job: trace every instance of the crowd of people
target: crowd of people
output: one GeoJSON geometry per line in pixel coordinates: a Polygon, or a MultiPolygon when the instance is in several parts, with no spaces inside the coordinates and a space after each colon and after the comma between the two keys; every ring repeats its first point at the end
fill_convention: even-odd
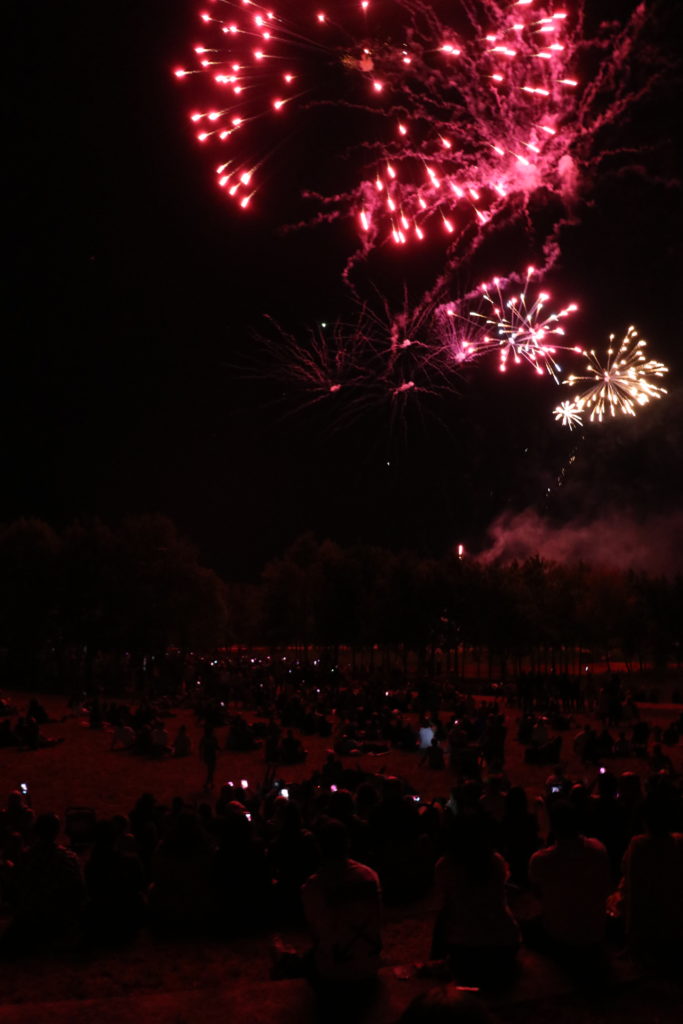
{"type": "MultiPolygon", "coordinates": [[[[227,725],[227,749],[245,732],[245,714],[221,709],[220,701],[204,701],[195,708],[203,728],[198,753],[206,767],[205,799],[190,805],[178,796],[167,807],[146,792],[126,814],[61,822],[55,813],[34,815],[28,794],[12,791],[0,816],[0,899],[7,924],[2,944],[5,954],[42,946],[131,940],[142,926],[183,935],[204,931],[223,936],[306,921],[313,939],[309,955],[279,950],[273,973],[300,974],[330,983],[372,978],[382,959],[381,905],[405,903],[433,890],[436,896],[431,948],[424,955],[449,962],[457,979],[480,986],[513,975],[521,943],[540,947],[550,955],[596,963],[609,938],[661,960],[683,947],[683,786],[668,757],[662,763],[660,743],[646,749],[637,770],[616,772],[598,761],[604,750],[589,752],[593,727],[583,726],[572,741],[591,777],[570,777],[560,762],[548,774],[543,794],[534,799],[505,772],[506,715],[498,705],[462,697],[446,722],[438,712],[423,712],[410,730],[406,695],[369,708],[344,696],[335,737],[354,731],[357,742],[408,747],[430,769],[452,772],[442,799],[426,801],[402,778],[365,772],[347,750],[343,760],[336,742],[323,764],[301,783],[285,785],[282,766],[305,758],[306,751],[293,730],[312,713],[305,700],[289,694],[258,728],[267,770],[262,785],[243,779],[224,784],[215,800],[210,796],[218,748],[217,725],[227,725]],[[536,914],[521,913],[520,893],[535,898],[536,914]]],[[[112,730],[112,745],[135,747],[141,734],[150,738],[143,752],[178,758],[192,751],[186,725],[180,725],[172,741],[158,707],[144,704],[135,711],[111,703],[102,714],[112,730]]],[[[520,712],[515,740],[542,746],[546,741],[542,712],[520,712]],[[540,715],[528,734],[529,714],[540,715]]]]}

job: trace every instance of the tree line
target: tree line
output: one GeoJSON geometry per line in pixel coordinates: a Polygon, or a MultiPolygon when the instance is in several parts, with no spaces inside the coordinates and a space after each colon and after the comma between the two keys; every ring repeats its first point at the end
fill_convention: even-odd
{"type": "Polygon", "coordinates": [[[73,524],[59,531],[37,519],[21,519],[0,527],[0,647],[5,685],[40,676],[48,660],[59,676],[61,661],[77,652],[86,665],[100,654],[158,655],[169,649],[208,651],[230,645],[300,648],[303,656],[323,650],[336,659],[342,645],[350,658],[390,656],[399,665],[411,656],[426,666],[438,664],[464,674],[464,668],[500,678],[524,669],[578,671],[584,662],[619,660],[636,669],[649,664],[662,671],[672,661],[679,665],[683,627],[683,581],[585,564],[559,564],[536,557],[520,562],[486,564],[451,553],[437,559],[365,545],[343,546],[305,534],[264,567],[258,583],[242,584],[222,580],[217,573],[201,564],[196,548],[181,536],[171,521],[159,515],[130,518],[115,526],[98,521],[73,524]]]}

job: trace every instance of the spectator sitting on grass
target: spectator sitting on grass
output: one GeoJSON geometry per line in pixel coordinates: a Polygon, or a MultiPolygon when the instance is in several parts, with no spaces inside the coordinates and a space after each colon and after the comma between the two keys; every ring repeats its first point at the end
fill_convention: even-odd
{"type": "Polygon", "coordinates": [[[25,749],[35,750],[47,747],[55,746],[64,741],[64,737],[56,738],[51,738],[45,737],[40,731],[39,723],[32,716],[26,716],[18,720],[15,733],[19,747],[25,749]]]}
{"type": "Polygon", "coordinates": [[[457,978],[466,984],[499,983],[508,980],[513,969],[520,938],[519,928],[507,905],[505,886],[508,875],[508,867],[502,856],[493,850],[488,823],[479,816],[459,815],[451,824],[446,835],[446,854],[436,863],[435,878],[439,909],[433,938],[432,956],[449,958],[457,978]]]}
{"type": "Polygon", "coordinates": [[[50,721],[50,717],[42,704],[34,697],[29,702],[27,711],[27,715],[35,719],[38,724],[45,724],[50,721]]]}
{"type": "Polygon", "coordinates": [[[219,933],[233,934],[253,930],[263,925],[271,908],[271,877],[264,847],[253,835],[250,816],[238,801],[233,800],[223,808],[221,816],[217,820],[216,828],[219,838],[219,848],[213,856],[212,873],[216,921],[219,933]]]}
{"type": "Polygon", "coordinates": [[[170,752],[169,737],[168,732],[165,727],[162,720],[158,720],[153,727],[151,735],[151,742],[152,754],[155,756],[164,756],[170,752]]]}
{"type": "Polygon", "coordinates": [[[528,880],[528,867],[530,858],[539,847],[539,827],[536,815],[529,810],[527,795],[522,786],[511,787],[505,797],[505,811],[501,826],[502,851],[509,866],[511,883],[525,887],[528,880]]]}
{"type": "Polygon", "coordinates": [[[132,727],[128,725],[122,724],[116,727],[112,737],[111,750],[124,749],[131,749],[134,745],[136,741],[136,734],[132,727]]]}
{"type": "Polygon", "coordinates": [[[546,799],[551,800],[561,799],[566,797],[572,785],[571,781],[566,775],[562,765],[556,765],[551,773],[545,781],[546,799]]]}
{"type": "Polygon", "coordinates": [[[310,831],[302,826],[301,813],[297,804],[282,796],[278,796],[273,806],[273,817],[268,824],[272,837],[269,847],[269,857],[272,873],[277,882],[276,896],[281,910],[288,917],[301,915],[300,892],[301,886],[316,868],[318,860],[318,850],[314,839],[310,831]]]}
{"type": "Polygon", "coordinates": [[[286,765],[298,764],[306,760],[306,752],[300,740],[294,736],[292,730],[288,729],[286,734],[281,744],[281,748],[282,762],[286,765]]]}
{"type": "Polygon", "coordinates": [[[606,919],[606,903],[610,885],[610,867],[606,848],[599,841],[580,834],[576,808],[567,801],[558,801],[549,808],[553,843],[545,849],[537,851],[531,858],[529,869],[529,879],[541,902],[541,937],[548,944],[567,949],[595,947],[604,939],[606,919]]]}
{"type": "Polygon", "coordinates": [[[157,849],[152,860],[152,887],[150,891],[150,907],[155,923],[165,929],[200,928],[208,923],[213,907],[213,902],[210,889],[210,873],[212,858],[209,842],[196,814],[190,811],[182,811],[177,817],[157,849]]]}
{"type": "Polygon", "coordinates": [[[94,845],[85,869],[85,877],[89,899],[88,915],[90,935],[94,940],[106,943],[124,941],[133,937],[140,927],[144,906],[144,876],[141,862],[137,856],[124,853],[118,848],[119,834],[117,825],[113,821],[103,820],[96,823],[94,845]]]}
{"type": "Polygon", "coordinates": [[[347,831],[341,822],[330,819],[319,828],[317,835],[322,861],[319,871],[307,880],[301,890],[305,916],[313,937],[312,959],[314,978],[328,984],[370,981],[375,978],[380,965],[381,941],[381,894],[378,876],[372,869],[349,858],[347,831]]]}
{"type": "Polygon", "coordinates": [[[624,857],[621,889],[623,914],[628,942],[634,950],[655,956],[659,961],[663,956],[675,962],[683,946],[683,834],[670,831],[671,811],[667,801],[654,792],[647,797],[642,810],[646,833],[632,837],[624,857]]]}
{"type": "Polygon", "coordinates": [[[58,844],[60,821],[56,814],[46,813],[38,816],[33,829],[33,842],[18,868],[14,882],[13,910],[14,914],[12,925],[6,937],[8,948],[18,949],[43,945],[69,938],[80,920],[85,894],[81,868],[76,854],[58,844]]]}

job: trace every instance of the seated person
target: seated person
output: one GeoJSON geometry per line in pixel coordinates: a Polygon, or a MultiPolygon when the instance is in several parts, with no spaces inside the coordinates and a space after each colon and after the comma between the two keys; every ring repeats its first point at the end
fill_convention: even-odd
{"type": "Polygon", "coordinates": [[[131,938],[138,930],[142,920],[145,886],[142,865],[138,857],[121,851],[119,844],[119,826],[111,820],[98,821],[95,830],[95,842],[85,869],[85,876],[89,898],[88,915],[91,938],[106,942],[116,942],[131,938]]]}
{"type": "Polygon", "coordinates": [[[610,758],[613,756],[615,743],[614,739],[607,728],[604,728],[596,738],[596,746],[597,756],[600,758],[610,758]]]}
{"type": "Polygon", "coordinates": [[[577,809],[570,802],[558,801],[550,806],[550,818],[553,841],[552,845],[533,854],[529,866],[529,879],[541,902],[541,920],[544,938],[561,947],[593,947],[602,942],[605,933],[606,915],[606,903],[610,887],[610,866],[607,852],[602,842],[579,834],[577,809]]]}
{"type": "Polygon", "coordinates": [[[434,933],[432,956],[449,956],[457,980],[479,985],[487,981],[501,981],[508,977],[513,966],[520,939],[519,928],[507,904],[505,885],[508,875],[507,865],[502,856],[493,849],[488,823],[479,816],[459,815],[452,823],[446,834],[446,854],[436,863],[435,878],[439,910],[434,933]]]}
{"type": "Polygon", "coordinates": [[[292,730],[288,729],[286,734],[281,744],[282,763],[289,765],[303,762],[306,758],[306,753],[300,740],[294,736],[292,730]]]}
{"type": "Polygon", "coordinates": [[[241,752],[251,751],[259,745],[254,738],[252,729],[244,718],[240,715],[236,715],[231,721],[226,739],[226,749],[241,752]]]}
{"type": "Polygon", "coordinates": [[[170,752],[169,739],[168,733],[162,721],[160,719],[152,730],[151,737],[152,753],[156,756],[162,756],[170,752]]]}
{"type": "Polygon", "coordinates": [[[136,741],[136,736],[134,731],[129,725],[119,725],[114,731],[112,739],[111,750],[124,749],[128,749],[132,748],[136,741]]]}
{"type": "MultiPolygon", "coordinates": [[[[38,722],[33,717],[27,716],[23,721],[21,736],[19,746],[33,750],[54,746],[64,741],[64,737],[56,738],[49,738],[42,735],[38,722]]],[[[17,728],[19,730],[19,722],[17,728]]]]}
{"type": "Polygon", "coordinates": [[[546,799],[549,800],[561,799],[566,796],[571,788],[571,781],[565,774],[562,765],[556,765],[551,773],[547,778],[545,783],[546,799]]]}
{"type": "Polygon", "coordinates": [[[81,868],[76,854],[58,844],[60,821],[55,814],[46,813],[38,816],[33,829],[33,842],[17,869],[14,885],[13,909],[14,917],[10,931],[6,937],[9,946],[22,947],[41,945],[66,936],[78,922],[83,908],[85,892],[81,868]]]}
{"type": "Polygon", "coordinates": [[[154,923],[165,931],[192,929],[206,925],[213,910],[213,895],[210,884],[210,873],[212,861],[211,847],[198,816],[190,811],[182,810],[175,819],[166,835],[155,851],[152,860],[152,885],[149,895],[149,904],[154,923]]]}
{"type": "Polygon", "coordinates": [[[623,915],[628,942],[635,951],[651,953],[660,961],[662,957],[675,958],[683,948],[683,834],[670,831],[670,807],[658,794],[650,794],[645,801],[642,811],[646,832],[632,838],[624,856],[621,889],[623,915]]]}
{"type": "Polygon", "coordinates": [[[38,724],[44,724],[50,721],[49,716],[43,706],[36,698],[32,698],[29,703],[27,713],[27,715],[35,719],[38,724]]]}
{"type": "Polygon", "coordinates": [[[313,937],[312,961],[314,977],[324,983],[343,983],[369,981],[375,978],[380,965],[381,941],[381,896],[378,876],[372,869],[349,858],[347,833],[343,823],[330,819],[320,828],[317,836],[322,859],[320,869],[305,882],[301,891],[305,916],[313,937]]]}

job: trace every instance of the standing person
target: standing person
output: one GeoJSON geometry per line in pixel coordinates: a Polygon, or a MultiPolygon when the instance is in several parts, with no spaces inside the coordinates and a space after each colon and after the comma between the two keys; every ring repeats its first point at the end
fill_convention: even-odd
{"type": "Polygon", "coordinates": [[[191,748],[191,741],[187,731],[186,725],[182,724],[179,728],[172,746],[172,751],[174,758],[183,757],[189,755],[191,748]]]}
{"type": "Polygon", "coordinates": [[[435,736],[433,725],[426,715],[422,720],[418,732],[418,738],[419,748],[421,751],[425,751],[429,749],[435,736]]]}
{"type": "Polygon", "coordinates": [[[208,790],[212,788],[214,779],[218,746],[218,742],[212,725],[208,723],[205,726],[203,735],[200,742],[200,756],[207,769],[206,778],[204,784],[204,789],[208,790]]]}

